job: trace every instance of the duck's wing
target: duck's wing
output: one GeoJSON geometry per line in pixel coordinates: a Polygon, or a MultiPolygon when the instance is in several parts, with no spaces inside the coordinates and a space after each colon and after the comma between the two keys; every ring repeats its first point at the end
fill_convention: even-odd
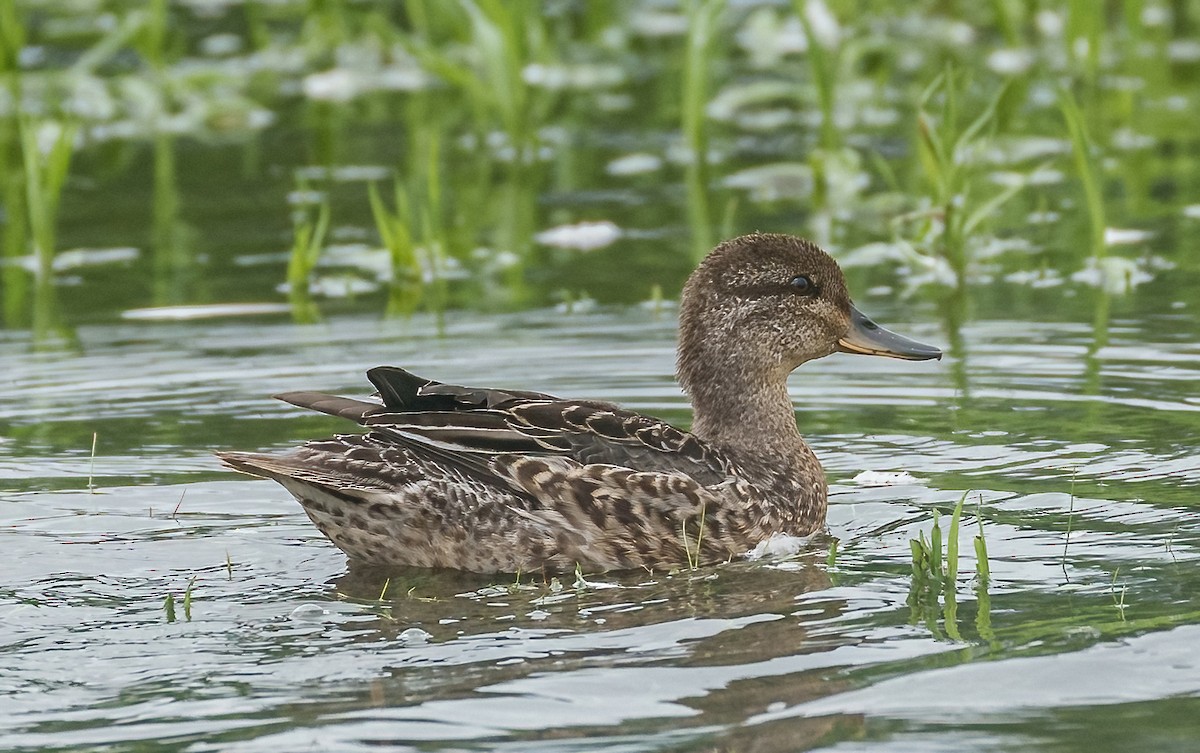
{"type": "Polygon", "coordinates": [[[484,476],[494,476],[493,456],[561,456],[583,465],[604,464],[639,472],[683,474],[704,486],[718,484],[735,474],[730,460],[692,435],[655,418],[597,401],[562,400],[546,393],[463,387],[420,378],[396,367],[380,367],[367,372],[384,404],[354,400],[310,392],[288,393],[276,397],[295,405],[353,420],[368,428],[376,441],[391,440],[429,454],[461,469],[484,476]]]}
{"type": "Polygon", "coordinates": [[[735,473],[731,460],[691,434],[680,430],[659,419],[609,405],[584,402],[559,400],[555,401],[531,401],[511,406],[507,411],[512,425],[523,431],[550,437],[559,454],[565,455],[584,465],[600,464],[618,466],[638,472],[659,472],[685,475],[706,486],[722,483],[735,473]]]}
{"type": "Polygon", "coordinates": [[[389,564],[454,567],[487,572],[536,569],[569,570],[578,564],[605,569],[720,561],[750,547],[772,514],[758,489],[742,479],[730,459],[693,436],[656,419],[604,403],[564,400],[538,393],[447,386],[392,369],[371,373],[381,401],[363,401],[311,392],[280,394],[286,402],[355,421],[368,431],[308,443],[285,454],[219,453],[230,467],[276,479],[296,496],[319,528],[354,559],[389,564]]]}

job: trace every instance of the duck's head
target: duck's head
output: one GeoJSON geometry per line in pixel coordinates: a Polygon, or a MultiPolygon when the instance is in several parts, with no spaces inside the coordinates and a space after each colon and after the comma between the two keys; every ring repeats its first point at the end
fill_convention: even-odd
{"type": "Polygon", "coordinates": [[[703,381],[718,379],[740,380],[783,379],[801,363],[840,351],[913,360],[941,358],[941,350],[880,328],[852,304],[843,274],[834,259],[810,241],[782,234],[752,234],[726,241],[711,251],[689,278],[682,294],[680,314],[679,375],[683,386],[694,394],[703,381]]]}

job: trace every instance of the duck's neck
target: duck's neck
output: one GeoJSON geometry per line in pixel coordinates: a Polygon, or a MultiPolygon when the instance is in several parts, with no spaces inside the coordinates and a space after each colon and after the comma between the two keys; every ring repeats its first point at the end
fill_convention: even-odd
{"type": "Polygon", "coordinates": [[[758,457],[771,457],[786,466],[781,471],[810,453],[797,428],[793,407],[787,390],[786,373],[776,368],[758,368],[727,351],[723,353],[710,353],[703,361],[680,359],[679,379],[691,397],[694,410],[692,432],[709,443],[722,448],[729,448],[758,457]],[[704,368],[705,375],[689,373],[694,368],[704,368]]]}

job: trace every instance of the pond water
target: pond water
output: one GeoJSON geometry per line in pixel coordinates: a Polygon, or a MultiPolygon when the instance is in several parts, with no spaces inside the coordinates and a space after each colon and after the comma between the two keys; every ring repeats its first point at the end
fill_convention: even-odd
{"type": "Polygon", "coordinates": [[[1192,240],[1200,223],[1196,3],[1140,3],[1092,28],[1083,14],[998,3],[949,15],[941,3],[877,3],[857,16],[848,3],[772,3],[632,3],[586,12],[568,3],[427,5],[179,2],[146,7],[91,0],[0,8],[0,39],[14,7],[26,37],[0,103],[3,250],[0,411],[0,737],[6,750],[1017,751],[1193,751],[1200,743],[1200,267],[1192,240]],[[790,380],[799,425],[829,472],[829,528],[795,552],[675,573],[588,573],[558,579],[351,568],[279,485],[222,470],[212,451],[281,449],[352,427],[269,399],[297,388],[365,396],[367,367],[390,363],[439,380],[610,400],[687,426],[691,411],[674,381],[675,298],[700,246],[754,228],[816,236],[845,266],[856,303],[884,326],[947,349],[943,362],[915,363],[841,355],[805,365],[790,380]],[[63,121],[79,129],[45,277],[37,275],[38,212],[21,135],[36,126],[50,143],[63,121]],[[958,574],[942,583],[914,573],[911,541],[942,531],[963,495],[958,574]],[[967,124],[1007,90],[982,136],[945,164],[922,150],[920,121],[967,124]],[[688,60],[707,59],[702,170],[688,157],[688,60]],[[1083,168],[1054,92],[1066,80],[1095,142],[1083,168]],[[835,134],[821,128],[821,67],[818,43],[841,72],[835,134]],[[948,61],[964,70],[962,117],[944,111],[945,85],[919,104],[948,61]],[[289,282],[289,259],[308,233],[319,237],[317,264],[289,282]],[[487,32],[507,18],[530,30],[522,48],[487,32]],[[373,218],[366,186],[374,182],[395,218],[390,226],[373,218]],[[1086,169],[1099,173],[1103,216],[1089,215],[1086,169]],[[956,244],[954,209],[986,210],[956,244]],[[152,44],[158,7],[169,9],[161,49],[152,44]],[[517,80],[485,64],[492,53],[516,68],[517,80]],[[975,538],[986,540],[988,577],[980,577],[975,538]],[[710,47],[692,42],[711,22],[718,31],[710,47]],[[1104,43],[1095,61],[1078,39],[1104,43]]]}

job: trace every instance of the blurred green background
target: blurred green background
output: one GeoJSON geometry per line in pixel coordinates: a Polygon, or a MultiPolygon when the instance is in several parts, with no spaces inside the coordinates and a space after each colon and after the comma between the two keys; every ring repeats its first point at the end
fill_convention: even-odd
{"type": "Polygon", "coordinates": [[[4,327],[34,329],[40,343],[68,340],[79,322],[281,312],[306,322],[349,310],[387,315],[466,308],[486,311],[670,301],[697,258],[721,238],[756,229],[806,235],[826,246],[846,266],[854,293],[934,304],[951,333],[971,315],[1099,322],[1137,298],[1156,311],[1197,298],[1197,263],[1188,240],[1200,224],[1198,2],[1191,0],[1091,0],[696,2],[365,1],[17,0],[0,5],[0,239],[4,327]],[[160,309],[201,304],[240,304],[228,309],[160,309]]]}

